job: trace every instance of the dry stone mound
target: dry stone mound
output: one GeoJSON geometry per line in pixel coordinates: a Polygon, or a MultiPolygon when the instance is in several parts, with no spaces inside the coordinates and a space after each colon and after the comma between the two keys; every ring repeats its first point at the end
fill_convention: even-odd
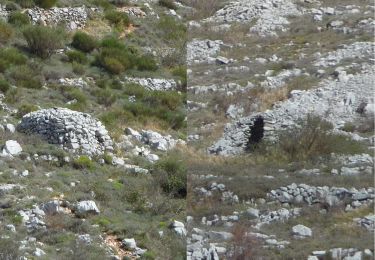
{"type": "Polygon", "coordinates": [[[44,109],[27,114],[22,119],[21,123],[17,126],[17,130],[21,132],[37,134],[41,136],[51,144],[57,144],[66,150],[91,155],[101,154],[108,150],[113,150],[112,141],[107,131],[100,121],[97,120],[88,114],[74,111],[64,108],[54,108],[50,109],[44,109]]]}

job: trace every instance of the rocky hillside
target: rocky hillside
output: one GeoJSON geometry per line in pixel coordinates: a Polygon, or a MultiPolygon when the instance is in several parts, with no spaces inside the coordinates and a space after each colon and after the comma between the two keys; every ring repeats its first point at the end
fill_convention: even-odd
{"type": "Polygon", "coordinates": [[[185,64],[186,16],[190,9],[185,5],[171,1],[138,1],[116,0],[112,1],[28,0],[0,0],[0,234],[0,259],[184,259],[186,255],[185,241],[186,169],[183,159],[186,142],[186,68],[185,64]]]}
{"type": "Polygon", "coordinates": [[[374,249],[374,114],[374,7],[371,1],[302,0],[280,1],[276,0],[258,1],[235,0],[231,1],[207,1],[201,4],[191,1],[191,6],[196,8],[189,21],[187,54],[188,74],[188,145],[192,155],[188,160],[189,182],[187,206],[188,235],[187,256],[191,259],[374,259],[374,249]]]}

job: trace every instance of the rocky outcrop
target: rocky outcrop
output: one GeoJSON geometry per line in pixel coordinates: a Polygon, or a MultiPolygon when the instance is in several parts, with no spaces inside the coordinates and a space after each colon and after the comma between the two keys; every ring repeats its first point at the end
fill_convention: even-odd
{"type": "Polygon", "coordinates": [[[18,142],[14,140],[10,140],[6,141],[2,149],[2,151],[1,155],[4,156],[14,156],[19,154],[22,152],[22,148],[18,142]]]}
{"type": "Polygon", "coordinates": [[[251,131],[259,126],[263,131],[263,137],[270,140],[277,140],[277,130],[291,129],[298,126],[301,119],[305,119],[310,114],[318,116],[332,123],[335,129],[343,127],[346,122],[353,122],[361,117],[362,113],[357,109],[365,104],[374,104],[373,96],[375,75],[373,69],[367,68],[363,72],[355,75],[351,75],[346,82],[331,80],[326,80],[321,83],[321,87],[311,90],[305,91],[295,90],[290,93],[290,98],[283,102],[276,103],[272,110],[253,114],[226,125],[223,136],[219,141],[209,148],[209,152],[224,155],[238,154],[243,152],[248,141],[252,136],[251,131]],[[247,135],[250,131],[250,137],[247,135]]]}
{"type": "Polygon", "coordinates": [[[285,31],[289,22],[287,18],[289,16],[296,15],[300,15],[301,13],[297,8],[293,1],[275,0],[256,0],[252,1],[244,0],[239,0],[230,3],[215,13],[215,15],[206,20],[222,23],[231,23],[235,22],[246,23],[256,21],[254,26],[251,27],[250,31],[258,34],[262,36],[276,35],[276,31],[285,31]]]}
{"type": "Polygon", "coordinates": [[[34,8],[26,10],[26,14],[30,16],[32,23],[36,24],[37,23],[44,25],[56,25],[66,23],[67,29],[72,30],[80,29],[85,27],[88,17],[88,13],[86,7],[82,6],[83,7],[64,7],[62,8],[54,7],[50,9],[34,8]]]}
{"type": "Polygon", "coordinates": [[[126,82],[138,84],[144,87],[149,90],[154,91],[162,91],[175,90],[177,87],[177,83],[172,79],[168,79],[148,78],[136,78],[126,77],[125,80],[126,82]]]}
{"type": "Polygon", "coordinates": [[[18,131],[29,134],[35,134],[39,135],[50,143],[59,145],[64,149],[89,155],[102,154],[106,151],[113,151],[112,141],[107,131],[100,121],[97,120],[88,114],[74,111],[64,108],[53,108],[51,109],[44,109],[34,112],[29,113],[23,117],[21,122],[17,127],[18,131]]]}
{"type": "Polygon", "coordinates": [[[225,44],[220,40],[213,41],[209,40],[204,40],[194,39],[188,43],[187,48],[187,63],[190,65],[194,63],[204,63],[202,62],[215,63],[216,61],[216,57],[220,51],[221,47],[225,44]]]}

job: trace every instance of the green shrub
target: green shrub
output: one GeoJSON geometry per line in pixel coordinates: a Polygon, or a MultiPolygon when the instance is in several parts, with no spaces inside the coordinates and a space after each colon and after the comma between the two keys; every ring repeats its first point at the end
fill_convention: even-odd
{"type": "Polygon", "coordinates": [[[8,18],[8,22],[16,26],[22,26],[30,24],[30,19],[28,15],[19,11],[13,11],[15,12],[11,12],[8,18]]]}
{"type": "Polygon", "coordinates": [[[16,3],[20,5],[23,8],[31,8],[35,6],[35,2],[32,0],[16,0],[16,3]]]}
{"type": "Polygon", "coordinates": [[[145,55],[138,58],[137,57],[136,65],[138,70],[142,71],[146,70],[149,71],[153,71],[157,70],[158,66],[157,66],[156,62],[153,57],[148,55],[145,55]]]}
{"type": "Polygon", "coordinates": [[[0,78],[0,91],[4,93],[6,93],[10,88],[11,87],[9,83],[4,79],[0,78]]]}
{"type": "Polygon", "coordinates": [[[147,55],[141,56],[139,55],[137,50],[131,47],[126,46],[124,43],[114,38],[109,38],[102,41],[102,47],[99,54],[96,58],[96,64],[102,67],[112,74],[119,74],[124,72],[135,67],[140,70],[149,70],[153,71],[157,69],[156,61],[152,57],[147,55]]]}
{"type": "Polygon", "coordinates": [[[172,69],[172,75],[179,77],[181,81],[181,87],[184,92],[186,91],[187,85],[187,73],[186,66],[179,66],[172,69]]]}
{"type": "Polygon", "coordinates": [[[86,105],[87,101],[87,97],[85,93],[84,93],[79,89],[75,87],[68,87],[63,93],[63,94],[67,99],[72,100],[77,100],[77,104],[78,103],[82,105],[86,105]]]}
{"type": "Polygon", "coordinates": [[[96,58],[96,64],[102,67],[111,73],[115,74],[119,74],[133,67],[135,62],[134,61],[136,57],[135,56],[130,49],[126,47],[123,43],[118,40],[113,38],[109,38],[102,41],[102,47],[99,54],[96,58]]]}
{"type": "Polygon", "coordinates": [[[126,6],[129,5],[129,1],[127,0],[110,0],[109,2],[114,5],[120,7],[126,6]]]}
{"type": "Polygon", "coordinates": [[[160,18],[158,26],[161,29],[163,38],[168,41],[173,41],[180,40],[184,41],[185,38],[186,40],[187,30],[185,24],[181,22],[176,20],[175,18],[168,16],[164,16],[160,18]]]}
{"type": "Polygon", "coordinates": [[[126,27],[130,25],[130,20],[127,14],[125,14],[125,13],[112,10],[105,12],[105,17],[110,23],[110,24],[114,25],[118,28],[126,27]]]}
{"type": "Polygon", "coordinates": [[[65,33],[62,29],[58,28],[54,28],[43,26],[37,25],[39,26],[30,26],[23,30],[23,35],[28,45],[29,50],[33,53],[41,57],[42,58],[46,58],[50,56],[56,49],[63,48],[65,39],[65,33]]]}
{"type": "Polygon", "coordinates": [[[70,62],[75,62],[83,64],[85,64],[89,61],[88,60],[84,52],[73,50],[71,51],[66,52],[66,54],[68,57],[70,62]]]}
{"type": "Polygon", "coordinates": [[[47,9],[48,9],[56,5],[57,1],[58,0],[34,0],[36,5],[42,8],[47,9]]]}
{"type": "Polygon", "coordinates": [[[90,52],[94,50],[97,46],[98,45],[96,39],[91,36],[83,32],[77,32],[73,37],[72,46],[75,48],[84,52],[90,52]]]}
{"type": "Polygon", "coordinates": [[[38,71],[38,67],[31,64],[30,66],[26,65],[22,65],[16,66],[11,68],[9,72],[9,77],[13,79],[17,87],[20,87],[34,89],[39,89],[43,86],[44,82],[44,79],[39,75],[40,71],[38,71]]]}
{"type": "Polygon", "coordinates": [[[6,70],[12,65],[21,65],[26,63],[26,57],[15,48],[2,48],[4,49],[0,49],[0,72],[4,72],[6,70]]]}
{"type": "Polygon", "coordinates": [[[84,65],[81,64],[76,62],[73,62],[72,65],[72,69],[75,74],[80,75],[84,75],[86,71],[84,65]]]}
{"type": "Polygon", "coordinates": [[[17,3],[13,2],[8,2],[5,7],[8,12],[16,11],[21,9],[19,5],[17,3]]]}
{"type": "Polygon", "coordinates": [[[95,96],[97,97],[97,101],[98,103],[103,105],[107,107],[111,106],[116,100],[116,95],[111,92],[110,90],[106,89],[101,89],[97,91],[96,90],[95,96]]]}
{"type": "Polygon", "coordinates": [[[11,38],[13,34],[13,30],[11,26],[10,26],[5,22],[1,20],[0,21],[0,44],[4,44],[8,42],[11,38]]]}
{"type": "Polygon", "coordinates": [[[19,118],[21,118],[25,115],[31,112],[38,110],[38,106],[32,104],[26,103],[22,104],[18,107],[18,109],[16,116],[19,118]]]}
{"type": "Polygon", "coordinates": [[[82,155],[73,161],[73,166],[74,168],[82,170],[83,169],[87,169],[92,170],[94,168],[94,164],[88,156],[82,155]]]}
{"type": "Polygon", "coordinates": [[[173,156],[166,157],[157,162],[155,166],[155,171],[154,175],[157,180],[163,191],[174,196],[179,197],[185,197],[187,190],[187,170],[186,166],[183,162],[182,158],[177,155],[171,155],[173,156]]]}
{"type": "Polygon", "coordinates": [[[177,8],[176,4],[172,1],[174,0],[159,0],[158,3],[159,5],[167,8],[176,10],[177,8]]]}
{"type": "Polygon", "coordinates": [[[113,158],[110,154],[106,153],[103,155],[104,162],[107,164],[112,165],[113,158]]]}
{"type": "Polygon", "coordinates": [[[8,90],[6,94],[5,101],[10,104],[14,104],[18,102],[19,102],[20,95],[19,91],[20,92],[19,88],[12,88],[8,90]]]}
{"type": "Polygon", "coordinates": [[[115,74],[119,74],[123,72],[127,69],[120,61],[115,58],[108,57],[104,57],[100,59],[100,63],[104,69],[105,68],[108,72],[115,74]]]}

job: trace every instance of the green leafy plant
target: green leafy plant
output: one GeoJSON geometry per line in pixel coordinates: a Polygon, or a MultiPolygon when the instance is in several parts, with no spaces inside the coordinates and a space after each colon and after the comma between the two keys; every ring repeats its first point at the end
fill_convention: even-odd
{"type": "Polygon", "coordinates": [[[97,48],[98,44],[95,38],[83,32],[77,32],[73,37],[72,46],[77,49],[84,52],[90,52],[97,48]]]}
{"type": "Polygon", "coordinates": [[[65,32],[60,28],[47,27],[38,25],[36,26],[29,26],[23,30],[23,35],[28,45],[29,50],[33,53],[41,57],[42,58],[46,58],[50,56],[54,51],[60,48],[64,47],[65,37],[65,32]]]}
{"type": "Polygon", "coordinates": [[[17,26],[22,26],[30,24],[30,19],[28,15],[19,11],[14,11],[9,14],[8,21],[9,23],[14,25],[17,26]]]}
{"type": "Polygon", "coordinates": [[[58,0],[34,0],[37,6],[42,7],[40,8],[48,9],[56,5],[57,1],[58,0]]]}

